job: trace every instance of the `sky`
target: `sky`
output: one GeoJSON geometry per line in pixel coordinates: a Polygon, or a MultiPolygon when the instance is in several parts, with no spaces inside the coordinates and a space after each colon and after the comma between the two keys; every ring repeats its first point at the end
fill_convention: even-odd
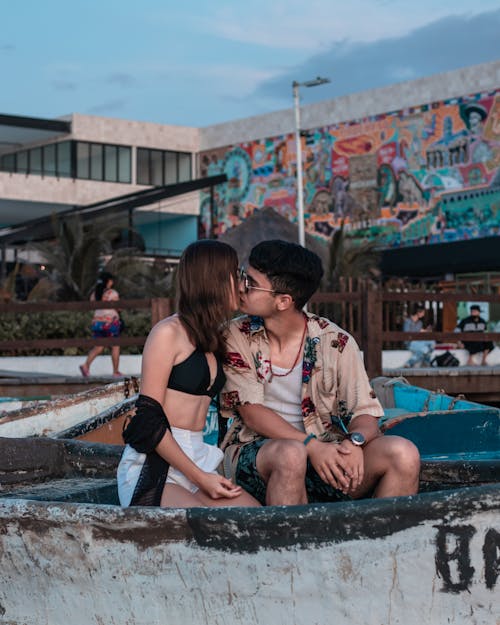
{"type": "Polygon", "coordinates": [[[2,78],[0,113],[50,118],[77,113],[178,125],[201,127],[292,107],[292,82],[309,80],[319,75],[331,79],[329,84],[301,91],[301,102],[306,104],[490,61],[500,60],[500,0],[247,0],[73,0],[25,0],[21,2],[3,1],[0,34],[0,70],[2,78]]]}

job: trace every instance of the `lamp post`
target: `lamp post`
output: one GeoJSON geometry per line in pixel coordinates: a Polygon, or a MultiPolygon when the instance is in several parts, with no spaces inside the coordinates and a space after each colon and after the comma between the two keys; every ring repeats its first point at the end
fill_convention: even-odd
{"type": "Polygon", "coordinates": [[[318,77],[312,80],[303,82],[292,81],[293,91],[295,122],[296,155],[297,189],[297,212],[298,234],[298,240],[299,244],[305,247],[304,210],[302,154],[300,128],[300,104],[299,87],[313,87],[325,84],[330,82],[329,78],[318,77]]]}

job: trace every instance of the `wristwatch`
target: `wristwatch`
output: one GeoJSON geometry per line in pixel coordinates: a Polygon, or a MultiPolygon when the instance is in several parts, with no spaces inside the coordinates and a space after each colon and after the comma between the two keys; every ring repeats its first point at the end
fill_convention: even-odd
{"type": "Polygon", "coordinates": [[[355,431],[356,432],[351,432],[347,435],[347,439],[351,441],[353,445],[361,447],[366,443],[366,440],[363,434],[355,431]]]}

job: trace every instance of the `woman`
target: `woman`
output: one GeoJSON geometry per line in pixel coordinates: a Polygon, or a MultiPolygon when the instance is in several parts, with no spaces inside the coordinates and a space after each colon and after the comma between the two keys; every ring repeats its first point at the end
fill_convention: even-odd
{"type": "Polygon", "coordinates": [[[225,377],[221,366],[225,354],[224,329],[238,303],[237,290],[237,254],[229,245],[213,240],[204,240],[188,245],[180,260],[177,279],[179,312],[159,322],[151,331],[145,345],[142,362],[141,391],[136,404],[136,413],[123,433],[127,444],[118,468],[118,488],[121,505],[160,505],[164,507],[234,506],[249,506],[260,505],[251,496],[215,471],[224,456],[221,450],[204,442],[202,433],[210,401],[223,388],[225,377]]]}
{"type": "MultiPolygon", "coordinates": [[[[91,328],[93,338],[98,338],[119,337],[121,329],[121,322],[119,313],[116,309],[108,308],[106,309],[96,309],[93,316],[91,328]]],[[[91,301],[97,301],[110,302],[119,300],[119,294],[113,287],[114,279],[111,273],[106,272],[102,272],[97,281],[95,289],[90,297],[91,301]]],[[[103,352],[104,346],[98,345],[91,349],[84,364],[79,367],[81,372],[84,377],[88,377],[90,372],[90,367],[95,358],[103,352]]],[[[113,345],[111,348],[111,355],[113,370],[113,377],[123,377],[123,374],[119,371],[120,345],[113,345]]]]}

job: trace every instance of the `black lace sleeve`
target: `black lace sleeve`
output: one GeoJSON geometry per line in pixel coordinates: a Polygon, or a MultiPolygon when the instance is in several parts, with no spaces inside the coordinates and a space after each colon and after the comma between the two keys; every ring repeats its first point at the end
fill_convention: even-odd
{"type": "Polygon", "coordinates": [[[170,425],[167,417],[160,403],[156,400],[146,395],[140,394],[136,402],[136,413],[123,432],[123,436],[124,442],[132,447],[139,453],[143,453],[147,454],[153,452],[162,439],[168,429],[170,431],[170,425]]]}

